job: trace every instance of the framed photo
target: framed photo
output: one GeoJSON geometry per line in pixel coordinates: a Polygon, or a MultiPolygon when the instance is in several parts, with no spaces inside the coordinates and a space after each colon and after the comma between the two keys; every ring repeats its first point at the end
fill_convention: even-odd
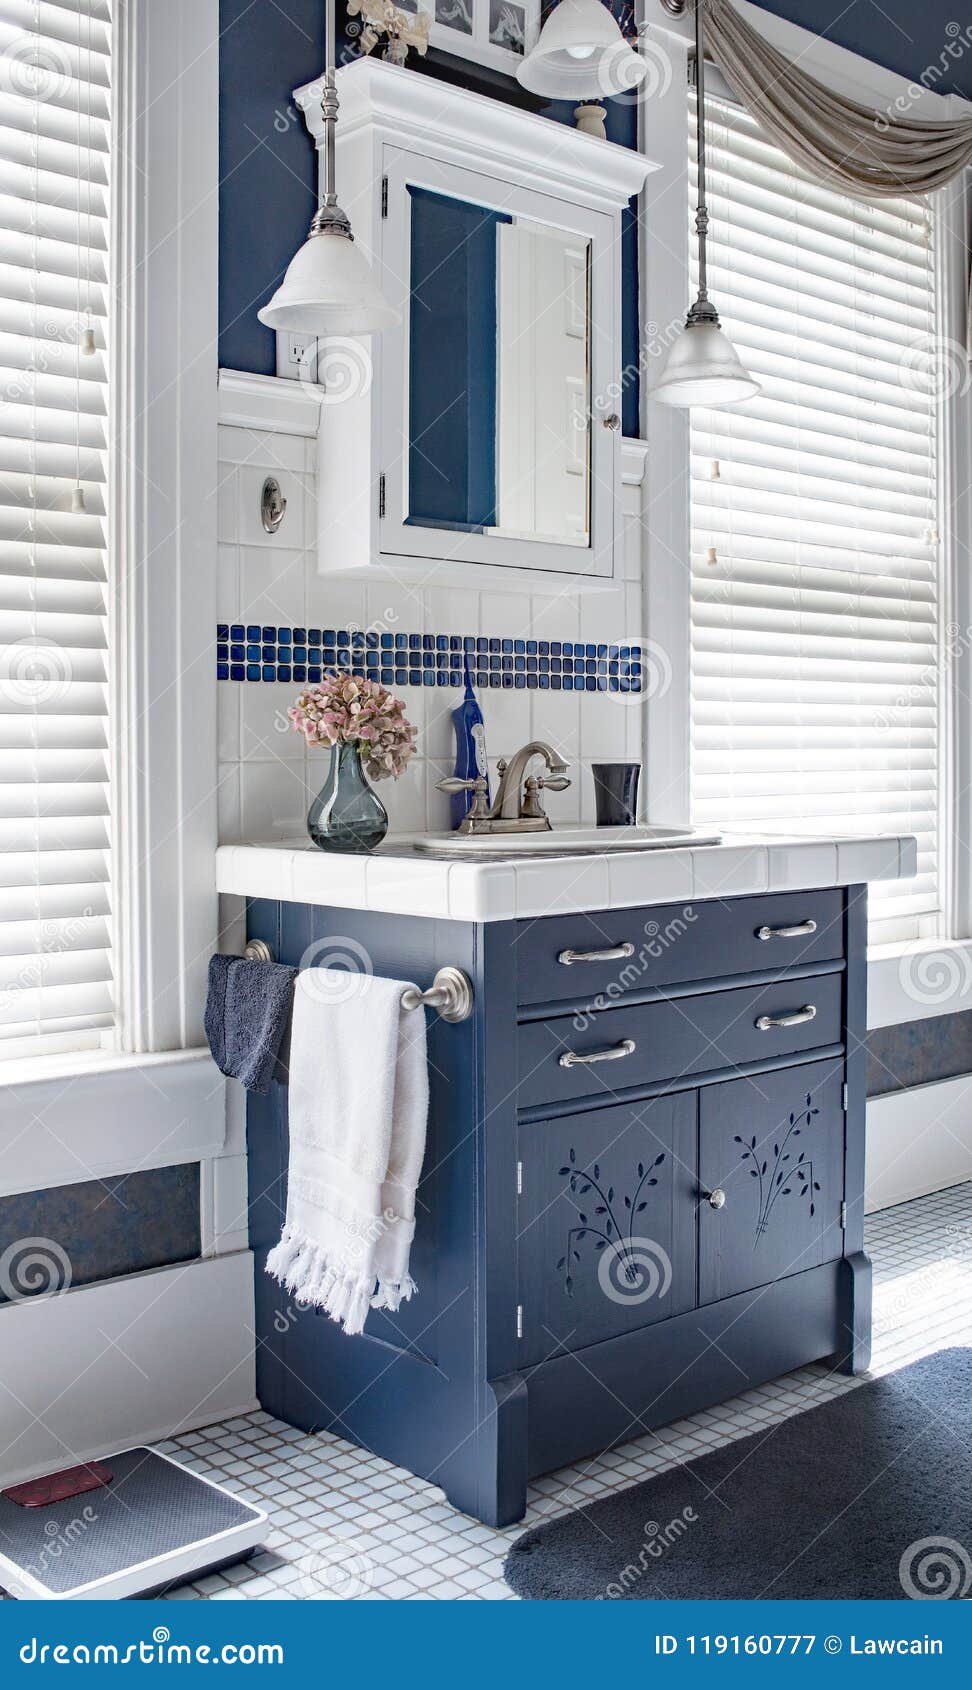
{"type": "MultiPolygon", "coordinates": [[[[431,18],[429,44],[443,51],[513,76],[526,53],[531,50],[539,35],[541,0],[410,0],[405,9],[426,12],[431,18]]],[[[404,0],[395,0],[401,6],[404,0]]]]}

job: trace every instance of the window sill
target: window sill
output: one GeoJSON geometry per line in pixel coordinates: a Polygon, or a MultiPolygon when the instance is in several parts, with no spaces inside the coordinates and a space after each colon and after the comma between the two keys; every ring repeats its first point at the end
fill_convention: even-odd
{"type": "Polygon", "coordinates": [[[134,1055],[100,1052],[67,1054],[12,1061],[0,1074],[0,1196],[123,1175],[132,1171],[199,1161],[231,1153],[226,1144],[226,1083],[206,1049],[134,1055]]]}
{"type": "Polygon", "coordinates": [[[972,940],[921,939],[903,944],[872,947],[868,952],[868,1026],[870,1030],[928,1018],[972,1010],[972,940]]]}
{"type": "Polygon", "coordinates": [[[82,1080],[90,1076],[163,1069],[204,1059],[211,1061],[208,1050],[201,1048],[140,1054],[100,1050],[63,1052],[0,1062],[0,1095],[5,1087],[18,1087],[59,1080],[63,1081],[82,1080]]]}

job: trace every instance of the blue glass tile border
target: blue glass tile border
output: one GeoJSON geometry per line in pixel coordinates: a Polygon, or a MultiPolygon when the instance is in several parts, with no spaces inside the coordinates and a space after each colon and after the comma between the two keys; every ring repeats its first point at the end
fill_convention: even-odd
{"type": "Polygon", "coordinates": [[[452,634],[409,633],[218,623],[215,671],[220,682],[312,684],[339,670],[392,687],[462,687],[467,656],[474,683],[480,688],[640,693],[647,690],[646,647],[640,642],[585,642],[452,634]]]}

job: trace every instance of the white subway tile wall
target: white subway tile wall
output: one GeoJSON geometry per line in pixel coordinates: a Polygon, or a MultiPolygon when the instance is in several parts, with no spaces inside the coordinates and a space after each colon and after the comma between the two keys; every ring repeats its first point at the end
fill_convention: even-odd
{"type": "MultiPolygon", "coordinates": [[[[535,595],[368,580],[332,581],[317,573],[315,440],[224,425],[220,429],[218,615],[227,623],[286,629],[374,629],[553,641],[629,643],[643,640],[640,487],[624,485],[626,534],[621,581],[614,589],[580,598],[573,590],[535,595]],[[267,475],[277,478],[287,502],[286,518],[276,534],[266,534],[260,521],[260,494],[267,475]]],[[[221,843],[303,837],[307,807],[327,776],[328,753],[308,750],[288,723],[287,708],[301,689],[301,681],[251,683],[228,680],[218,683],[221,843]]],[[[593,760],[641,760],[646,696],[635,691],[563,691],[478,687],[494,781],[496,761],[533,737],[549,740],[569,761],[573,785],[563,794],[548,794],[548,811],[556,824],[594,821],[593,760]]],[[[419,732],[418,752],[402,781],[382,781],[379,791],[395,832],[449,827],[449,805],[434,784],[452,770],[454,742],[451,714],[462,694],[454,687],[397,687],[419,732]]]]}

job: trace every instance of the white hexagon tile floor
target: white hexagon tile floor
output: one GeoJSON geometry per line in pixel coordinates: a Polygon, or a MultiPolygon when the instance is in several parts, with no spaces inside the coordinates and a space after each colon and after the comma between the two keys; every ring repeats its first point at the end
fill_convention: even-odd
{"type": "MultiPolygon", "coordinates": [[[[435,1487],[333,1435],[300,1433],[261,1411],[177,1438],[161,1446],[201,1473],[260,1503],[272,1517],[266,1549],[250,1561],[172,1590],[167,1599],[514,1599],[500,1572],[507,1549],[523,1529],[588,1501],[808,1408],[857,1384],[818,1365],[803,1369],[715,1408],[643,1436],[588,1462],[546,1476],[531,1486],[525,1522],[498,1532],[454,1512],[435,1487]]],[[[933,1350],[972,1342],[972,1187],[970,1183],[869,1217],[866,1243],[875,1267],[875,1340],[873,1372],[889,1372],[933,1350]]]]}

